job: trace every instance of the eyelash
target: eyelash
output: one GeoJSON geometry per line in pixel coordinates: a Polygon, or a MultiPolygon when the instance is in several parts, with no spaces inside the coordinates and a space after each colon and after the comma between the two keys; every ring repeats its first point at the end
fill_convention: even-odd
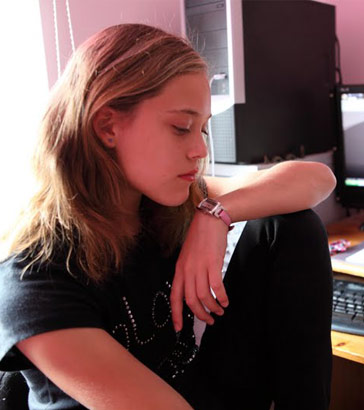
{"type": "Polygon", "coordinates": [[[182,128],[174,125],[173,127],[174,129],[177,133],[177,134],[182,135],[187,134],[190,130],[187,128],[182,128]]]}
{"type": "MultiPolygon", "coordinates": [[[[172,126],[179,135],[184,135],[190,132],[190,129],[186,128],[182,128],[177,126],[172,126]]],[[[207,130],[202,130],[202,135],[203,133],[205,137],[208,137],[209,135],[207,130]]]]}

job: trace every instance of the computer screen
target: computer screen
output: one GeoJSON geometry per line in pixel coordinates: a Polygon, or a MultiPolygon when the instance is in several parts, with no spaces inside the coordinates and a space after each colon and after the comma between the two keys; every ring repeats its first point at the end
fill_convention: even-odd
{"type": "Polygon", "coordinates": [[[362,85],[341,85],[336,87],[338,130],[338,143],[335,158],[335,169],[338,182],[337,190],[339,199],[342,204],[347,207],[364,208],[364,84],[362,85]]]}

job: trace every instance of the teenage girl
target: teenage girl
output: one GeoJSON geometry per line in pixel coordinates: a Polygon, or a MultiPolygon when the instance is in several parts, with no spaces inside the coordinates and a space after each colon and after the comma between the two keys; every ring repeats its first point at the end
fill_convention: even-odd
{"type": "Polygon", "coordinates": [[[277,409],[327,409],[329,401],[331,350],[330,338],[331,272],[325,232],[316,214],[308,210],[326,198],[335,187],[335,179],[329,168],[319,163],[294,161],[281,163],[269,169],[241,177],[221,178],[203,176],[204,161],[208,151],[206,140],[211,109],[207,65],[187,41],[149,26],[129,24],[110,27],[95,35],[79,47],[53,91],[42,125],[35,155],[35,168],[38,187],[11,234],[9,256],[0,264],[0,370],[20,371],[29,388],[28,405],[30,409],[159,409],[269,409],[273,400],[277,409]],[[224,282],[221,274],[229,231],[235,222],[248,220],[228,267],[224,282]],[[193,330],[194,316],[209,325],[198,348],[193,330]]]}

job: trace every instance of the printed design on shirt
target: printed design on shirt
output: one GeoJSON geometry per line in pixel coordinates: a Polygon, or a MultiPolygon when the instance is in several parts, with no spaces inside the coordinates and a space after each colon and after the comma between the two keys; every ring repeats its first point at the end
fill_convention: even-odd
{"type": "MultiPolygon", "coordinates": [[[[148,337],[142,338],[138,331],[138,324],[134,316],[127,298],[123,295],[122,300],[122,310],[126,313],[127,323],[117,323],[112,330],[112,334],[119,340],[125,341],[123,344],[126,349],[129,350],[131,346],[131,336],[136,344],[140,346],[146,345],[154,340],[156,336],[155,332],[151,333],[148,337]],[[130,335],[128,329],[131,329],[130,335]]],[[[157,291],[153,297],[151,313],[152,322],[156,330],[164,328],[171,319],[171,309],[168,295],[162,291],[157,291]]],[[[170,291],[171,284],[167,281],[165,284],[170,291]]]]}
{"type": "Polygon", "coordinates": [[[184,319],[190,322],[190,326],[186,323],[181,332],[177,332],[177,339],[175,347],[170,355],[162,360],[158,367],[158,371],[165,377],[163,378],[175,379],[178,375],[182,375],[184,373],[185,369],[195,358],[198,352],[199,348],[195,342],[195,337],[192,326],[194,318],[193,314],[189,312],[184,319]]]}
{"type": "MultiPolygon", "coordinates": [[[[154,325],[159,329],[163,328],[167,324],[171,317],[171,310],[169,298],[164,292],[158,291],[153,299],[152,310],[152,317],[154,325]],[[165,309],[162,310],[163,305],[165,305],[165,309]],[[157,316],[162,316],[162,319],[159,317],[157,316]]],[[[167,282],[167,286],[171,287],[171,285],[167,282]]]]}
{"type": "MultiPolygon", "coordinates": [[[[169,297],[172,284],[166,281],[164,286],[166,289],[156,291],[152,299],[151,312],[151,322],[153,331],[148,335],[143,337],[138,328],[138,323],[136,319],[127,297],[122,295],[120,306],[123,322],[117,324],[113,327],[112,332],[113,336],[128,350],[133,352],[133,347],[143,347],[158,339],[158,332],[169,324],[171,320],[171,309],[169,297]]],[[[161,359],[155,370],[160,376],[166,380],[171,380],[184,373],[185,369],[195,358],[198,350],[193,329],[194,316],[185,304],[183,319],[184,325],[181,331],[177,333],[174,345],[169,348],[166,356],[161,359]]]]}
{"type": "Polygon", "coordinates": [[[130,338],[128,328],[124,323],[120,323],[116,325],[112,331],[112,332],[115,336],[117,334],[119,339],[125,340],[125,344],[124,342],[123,345],[128,351],[130,348],[130,338]],[[121,337],[121,333],[123,333],[124,331],[124,337],[121,337]]]}

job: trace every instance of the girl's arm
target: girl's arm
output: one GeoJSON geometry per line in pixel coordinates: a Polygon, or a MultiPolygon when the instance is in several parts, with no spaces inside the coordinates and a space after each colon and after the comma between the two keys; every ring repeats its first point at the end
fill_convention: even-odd
{"type": "Polygon", "coordinates": [[[70,396],[87,408],[101,410],[139,409],[143,410],[166,409],[186,410],[192,408],[175,390],[135,358],[122,346],[102,329],[92,328],[75,328],[53,331],[34,336],[18,343],[16,347],[42,372],[60,388],[70,396]]]}
{"type": "MultiPolygon", "coordinates": [[[[335,176],[327,166],[317,162],[287,161],[276,165],[269,169],[230,178],[205,177],[209,197],[214,198],[220,201],[230,216],[233,222],[259,218],[277,214],[290,213],[310,208],[315,206],[329,196],[336,184],[335,176]]],[[[219,219],[196,212],[188,232],[177,263],[171,296],[172,316],[176,331],[182,329],[182,318],[183,298],[197,317],[209,324],[213,324],[213,318],[207,313],[206,309],[220,315],[224,313],[223,308],[227,306],[228,300],[223,284],[221,273],[226,248],[227,226],[219,219]],[[214,292],[219,303],[217,303],[211,292],[211,287],[214,292]]]]}
{"type": "Polygon", "coordinates": [[[314,207],[329,196],[335,187],[336,181],[334,174],[326,165],[316,162],[294,161],[286,161],[278,164],[268,169],[250,173],[245,175],[226,178],[205,177],[210,197],[218,199],[226,209],[231,217],[233,222],[258,218],[273,215],[293,212],[314,207]]]}

